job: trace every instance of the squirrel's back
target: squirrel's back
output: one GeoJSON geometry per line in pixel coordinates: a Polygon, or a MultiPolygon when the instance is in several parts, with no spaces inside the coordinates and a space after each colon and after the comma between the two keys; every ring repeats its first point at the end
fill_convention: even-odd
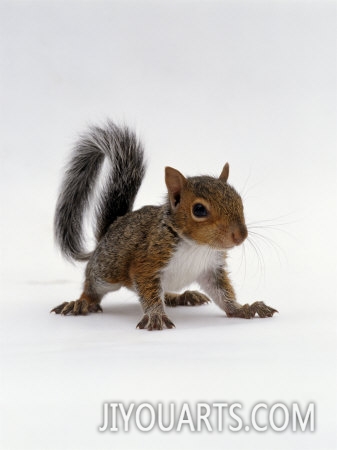
{"type": "Polygon", "coordinates": [[[132,210],[133,204],[145,173],[144,155],[143,148],[136,136],[129,128],[117,126],[109,120],[104,127],[91,127],[88,132],[82,135],[76,144],[62,183],[56,209],[54,225],[56,240],[64,255],[69,258],[81,261],[88,260],[91,254],[85,251],[83,247],[83,218],[85,211],[88,207],[101,169],[106,157],[110,166],[104,189],[100,194],[98,204],[95,208],[96,223],[95,236],[97,241],[101,240],[109,227],[116,219],[132,210]]]}

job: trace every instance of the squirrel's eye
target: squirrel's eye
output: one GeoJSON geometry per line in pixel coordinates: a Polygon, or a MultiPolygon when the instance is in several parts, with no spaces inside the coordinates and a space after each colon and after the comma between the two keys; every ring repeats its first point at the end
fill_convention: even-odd
{"type": "Polygon", "coordinates": [[[198,203],[193,206],[193,214],[194,216],[199,218],[206,217],[208,214],[208,212],[205,206],[200,203],[198,203]]]}

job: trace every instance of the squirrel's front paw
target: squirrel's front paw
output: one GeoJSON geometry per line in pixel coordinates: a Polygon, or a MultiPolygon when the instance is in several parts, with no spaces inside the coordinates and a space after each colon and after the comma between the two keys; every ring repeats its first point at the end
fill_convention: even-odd
{"type": "Polygon", "coordinates": [[[258,302],[254,302],[250,307],[252,312],[262,318],[268,317],[272,317],[274,313],[278,313],[279,312],[275,309],[271,307],[266,305],[265,303],[261,301],[256,301],[258,302]]]}
{"type": "Polygon", "coordinates": [[[171,320],[167,317],[167,315],[159,313],[155,313],[151,314],[144,314],[144,315],[141,321],[137,324],[137,328],[141,329],[145,329],[146,327],[149,331],[156,330],[162,330],[166,325],[166,328],[174,328],[175,326],[171,320]]]}
{"type": "Polygon", "coordinates": [[[246,304],[237,308],[232,311],[226,313],[228,317],[233,317],[249,319],[253,318],[257,314],[260,318],[272,317],[274,313],[278,312],[277,310],[269,306],[265,305],[265,303],[261,301],[257,301],[250,305],[246,304]]]}

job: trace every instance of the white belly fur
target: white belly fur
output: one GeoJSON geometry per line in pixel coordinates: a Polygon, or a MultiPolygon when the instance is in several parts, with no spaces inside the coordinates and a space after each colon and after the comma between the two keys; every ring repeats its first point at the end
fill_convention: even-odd
{"type": "Polygon", "coordinates": [[[162,272],[161,280],[162,286],[164,292],[177,292],[194,282],[203,274],[225,264],[224,251],[214,249],[206,245],[199,245],[192,241],[188,240],[182,240],[179,244],[169,263],[162,272]]]}

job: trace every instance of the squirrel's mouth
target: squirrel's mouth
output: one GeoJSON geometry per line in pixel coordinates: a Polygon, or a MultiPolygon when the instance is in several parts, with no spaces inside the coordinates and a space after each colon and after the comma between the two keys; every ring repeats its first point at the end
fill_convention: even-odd
{"type": "Polygon", "coordinates": [[[212,247],[214,247],[215,249],[222,250],[229,250],[235,247],[237,245],[232,242],[232,241],[225,238],[223,239],[218,239],[214,241],[213,240],[212,247]]]}
{"type": "Polygon", "coordinates": [[[246,238],[247,236],[246,234],[242,235],[237,235],[233,233],[228,233],[222,238],[218,238],[214,244],[215,247],[226,250],[229,250],[242,244],[246,238]]]}

